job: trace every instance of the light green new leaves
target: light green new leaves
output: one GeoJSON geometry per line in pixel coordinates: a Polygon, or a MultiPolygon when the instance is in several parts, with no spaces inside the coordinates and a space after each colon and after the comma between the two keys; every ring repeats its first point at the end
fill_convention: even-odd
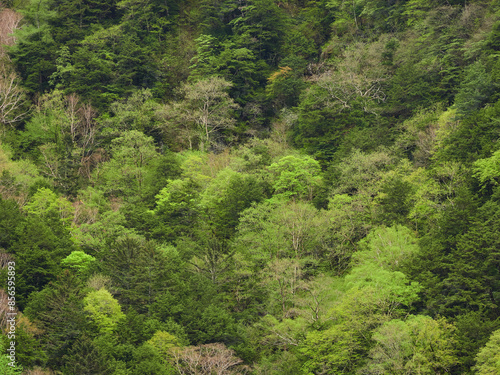
{"type": "Polygon", "coordinates": [[[435,225],[439,219],[443,214],[444,209],[448,206],[453,205],[456,193],[460,187],[464,185],[467,176],[470,172],[459,163],[451,162],[445,162],[436,167],[431,171],[421,168],[417,169],[409,175],[402,179],[412,186],[413,193],[409,196],[408,201],[411,207],[408,218],[413,220],[419,229],[423,225],[435,225]]]}
{"type": "Polygon", "coordinates": [[[371,264],[376,265],[386,270],[393,271],[399,270],[403,264],[414,257],[419,252],[419,248],[417,244],[417,239],[410,229],[400,225],[396,225],[388,228],[384,227],[380,227],[373,230],[360,242],[360,247],[364,250],[353,254],[353,261],[359,264],[371,264]]]}
{"type": "Polygon", "coordinates": [[[485,347],[480,350],[476,358],[477,363],[476,368],[478,375],[494,375],[500,373],[500,330],[496,330],[491,336],[485,347]]]}
{"type": "Polygon", "coordinates": [[[220,77],[213,76],[190,84],[186,83],[182,85],[181,91],[185,98],[180,104],[180,120],[189,125],[197,133],[199,146],[200,151],[207,151],[214,147],[219,147],[217,144],[223,136],[223,130],[232,129],[236,121],[233,116],[233,112],[239,108],[239,105],[229,96],[228,92],[233,84],[220,77]]]}
{"type": "Polygon", "coordinates": [[[240,174],[232,169],[226,168],[217,174],[216,178],[212,179],[206,188],[201,195],[201,206],[212,210],[222,203],[223,199],[227,193],[230,183],[232,179],[236,179],[240,174]]]}
{"type": "Polygon", "coordinates": [[[84,299],[84,310],[88,312],[99,328],[102,333],[110,333],[114,331],[119,321],[125,318],[125,314],[121,311],[121,307],[116,299],[106,289],[102,288],[99,290],[90,292],[84,299]]]}
{"type": "Polygon", "coordinates": [[[268,167],[272,175],[272,185],[275,191],[275,196],[296,199],[312,200],[322,181],[320,174],[320,167],[317,161],[308,156],[301,157],[290,155],[282,158],[268,167]]]}
{"type": "Polygon", "coordinates": [[[378,298],[375,303],[388,314],[392,315],[402,306],[409,306],[418,299],[418,293],[421,289],[419,283],[415,282],[410,282],[407,277],[403,273],[396,271],[390,271],[380,268],[374,264],[369,264],[354,268],[351,272],[345,279],[348,287],[361,289],[368,288],[376,289],[378,298]]]}
{"type": "Polygon", "coordinates": [[[318,331],[311,331],[298,349],[307,358],[303,367],[306,374],[351,374],[360,361],[366,357],[366,353],[370,344],[370,330],[388,320],[389,316],[383,313],[380,309],[377,302],[380,298],[376,289],[370,287],[350,289],[330,312],[332,324],[324,330],[318,331]]]}
{"type": "Polygon", "coordinates": [[[272,202],[268,201],[245,210],[241,216],[237,243],[245,254],[254,261],[258,259],[270,259],[274,257],[293,257],[303,258],[307,256],[318,258],[326,250],[329,236],[328,229],[329,219],[326,213],[318,210],[309,204],[302,202],[272,202]]]}
{"type": "Polygon", "coordinates": [[[198,204],[197,192],[192,190],[194,186],[192,180],[185,180],[178,179],[174,180],[169,180],[167,186],[164,188],[156,195],[157,211],[174,210],[179,210],[184,209],[193,204],[198,204]]]}
{"type": "Polygon", "coordinates": [[[96,170],[94,173],[95,178],[104,186],[106,191],[110,193],[119,193],[125,195],[137,195],[143,187],[146,176],[149,171],[148,167],[154,158],[158,156],[156,152],[153,139],[136,130],[132,130],[123,133],[121,137],[113,139],[112,144],[112,158],[109,162],[105,163],[101,170],[96,170]]]}
{"type": "Polygon", "coordinates": [[[6,336],[0,334],[0,373],[4,375],[20,375],[23,369],[14,362],[14,366],[12,366],[13,361],[9,356],[10,352],[7,352],[7,350],[10,346],[10,340],[8,340],[6,336]]]}
{"type": "Polygon", "coordinates": [[[352,257],[359,264],[353,268],[350,274],[346,276],[345,280],[348,287],[364,288],[368,287],[375,288],[387,312],[391,313],[401,306],[409,306],[418,299],[418,293],[421,288],[418,283],[409,281],[405,274],[399,271],[402,265],[419,252],[415,237],[408,228],[398,225],[388,228],[380,227],[372,231],[360,244],[365,249],[357,253],[352,257]]]}
{"type": "Polygon", "coordinates": [[[453,349],[455,344],[453,337],[454,327],[442,319],[435,320],[426,316],[419,315],[410,317],[405,321],[396,319],[384,324],[375,331],[373,338],[376,344],[370,352],[370,362],[359,372],[363,374],[378,375],[386,374],[405,375],[443,374],[447,373],[451,366],[457,362],[453,349]]]}
{"type": "Polygon", "coordinates": [[[74,251],[64,259],[60,262],[63,266],[67,266],[78,270],[79,272],[83,272],[87,270],[92,262],[96,260],[93,256],[87,254],[82,251],[74,251]]]}
{"type": "Polygon", "coordinates": [[[393,318],[401,317],[418,298],[418,293],[421,288],[418,283],[412,282],[399,270],[399,266],[419,251],[415,244],[415,239],[410,230],[401,226],[389,228],[378,228],[372,231],[361,244],[361,250],[354,257],[357,264],[345,278],[344,293],[340,295],[338,301],[328,314],[332,323],[323,330],[310,332],[300,347],[300,351],[307,357],[304,368],[311,373],[320,374],[352,373],[357,370],[366,357],[371,344],[371,331],[393,318]]]}
{"type": "Polygon", "coordinates": [[[58,197],[52,190],[45,188],[40,188],[33,196],[30,200],[24,207],[24,208],[28,213],[43,217],[49,215],[53,214],[60,218],[63,223],[67,226],[70,226],[73,219],[74,209],[69,201],[63,197],[58,197]]]}
{"type": "Polygon", "coordinates": [[[280,321],[271,315],[267,315],[262,318],[260,322],[253,327],[259,330],[258,331],[260,338],[260,344],[266,346],[277,347],[283,349],[290,347],[298,346],[300,341],[302,340],[305,334],[308,323],[304,318],[300,317],[293,319],[289,319],[287,318],[280,321]]]}
{"type": "Polygon", "coordinates": [[[371,153],[365,153],[355,148],[350,155],[342,160],[335,168],[339,174],[335,181],[335,185],[332,191],[333,194],[360,194],[370,196],[376,195],[380,190],[379,185],[385,171],[389,168],[394,161],[387,151],[383,150],[371,153]]]}
{"type": "Polygon", "coordinates": [[[180,339],[175,336],[165,331],[160,330],[155,333],[151,339],[145,343],[155,348],[165,362],[172,357],[170,352],[172,348],[179,347],[183,346],[180,339]]]}

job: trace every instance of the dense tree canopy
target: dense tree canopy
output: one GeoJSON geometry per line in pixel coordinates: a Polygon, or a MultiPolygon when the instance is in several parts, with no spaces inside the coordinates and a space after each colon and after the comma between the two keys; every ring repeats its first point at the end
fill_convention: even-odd
{"type": "Polygon", "coordinates": [[[229,374],[442,374],[498,374],[500,299],[500,186],[500,5],[498,1],[266,0],[21,0],[0,2],[0,350],[0,372],[8,374],[118,375],[229,374]],[[16,312],[16,339],[9,337],[9,313],[16,312]],[[16,346],[16,368],[5,354],[14,339],[16,346]]]}

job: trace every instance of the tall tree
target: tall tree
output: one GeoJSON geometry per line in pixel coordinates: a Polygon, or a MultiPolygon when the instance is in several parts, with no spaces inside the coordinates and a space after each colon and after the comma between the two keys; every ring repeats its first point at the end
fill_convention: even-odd
{"type": "MultiPolygon", "coordinates": [[[[232,129],[235,123],[233,115],[234,111],[238,109],[238,105],[229,96],[227,92],[232,85],[231,83],[222,78],[214,76],[209,78],[203,79],[193,83],[184,84],[181,89],[184,100],[176,107],[172,108],[179,112],[173,123],[165,125],[177,127],[181,126],[182,122],[186,122],[191,127],[186,131],[195,133],[200,150],[205,151],[213,149],[220,149],[224,144],[230,142],[230,138],[227,130],[232,129]]],[[[193,142],[190,140],[190,148],[193,142]]]]}
{"type": "Polygon", "coordinates": [[[370,351],[370,359],[365,367],[361,370],[362,374],[421,374],[447,374],[457,361],[454,351],[455,342],[453,335],[454,328],[443,319],[435,320],[426,316],[410,316],[405,322],[397,319],[385,323],[375,331],[373,338],[376,344],[370,351]]]}

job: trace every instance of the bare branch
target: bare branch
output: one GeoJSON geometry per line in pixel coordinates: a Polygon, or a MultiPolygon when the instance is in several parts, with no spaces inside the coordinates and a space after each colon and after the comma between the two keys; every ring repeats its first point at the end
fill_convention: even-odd
{"type": "Polygon", "coordinates": [[[9,125],[11,126],[25,117],[28,111],[19,110],[24,102],[25,96],[23,89],[19,86],[17,74],[5,64],[0,63],[0,124],[4,125],[9,125]]]}
{"type": "Polygon", "coordinates": [[[219,375],[240,374],[246,373],[246,368],[238,366],[238,371],[233,371],[234,367],[242,363],[243,361],[234,355],[234,351],[228,348],[222,343],[209,344],[196,346],[182,347],[177,347],[171,348],[169,353],[179,374],[202,375],[210,375],[215,374],[219,375]]]}
{"type": "Polygon", "coordinates": [[[12,34],[18,27],[20,22],[22,18],[21,14],[7,8],[2,9],[1,2],[0,4],[0,60],[4,58],[8,58],[4,45],[11,46],[15,44],[15,38],[12,34]]]}

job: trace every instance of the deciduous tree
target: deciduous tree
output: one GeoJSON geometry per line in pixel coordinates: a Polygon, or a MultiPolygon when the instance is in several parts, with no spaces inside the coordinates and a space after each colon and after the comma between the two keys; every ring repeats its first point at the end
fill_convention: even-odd
{"type": "Polygon", "coordinates": [[[125,317],[117,300],[105,289],[101,288],[100,290],[89,292],[83,301],[84,303],[84,310],[88,312],[99,328],[100,334],[111,334],[115,329],[120,320],[125,317]]]}
{"type": "Polygon", "coordinates": [[[448,374],[451,368],[457,361],[454,351],[455,341],[453,335],[454,327],[443,319],[435,320],[427,316],[419,315],[410,317],[405,321],[397,319],[385,323],[374,332],[373,339],[377,344],[370,351],[370,359],[367,365],[359,372],[363,374],[382,375],[387,373],[404,375],[411,374],[448,374]]]}
{"type": "MultiPolygon", "coordinates": [[[[232,85],[231,83],[222,78],[214,76],[206,79],[203,79],[193,83],[184,84],[181,89],[184,99],[177,108],[179,112],[178,121],[187,123],[191,124],[191,128],[196,130],[199,145],[199,149],[204,151],[220,147],[220,143],[224,138],[224,133],[233,128],[235,123],[233,112],[238,109],[238,105],[229,96],[227,92],[232,85]]],[[[225,137],[226,144],[231,138],[225,137]]],[[[176,109],[172,106],[171,110],[176,109]]]]}
{"type": "Polygon", "coordinates": [[[211,375],[209,374],[226,375],[240,373],[245,373],[244,368],[234,368],[242,362],[241,358],[236,357],[233,350],[228,348],[222,343],[210,344],[180,348],[172,348],[170,352],[173,358],[173,361],[177,370],[180,374],[193,375],[211,375]]]}

